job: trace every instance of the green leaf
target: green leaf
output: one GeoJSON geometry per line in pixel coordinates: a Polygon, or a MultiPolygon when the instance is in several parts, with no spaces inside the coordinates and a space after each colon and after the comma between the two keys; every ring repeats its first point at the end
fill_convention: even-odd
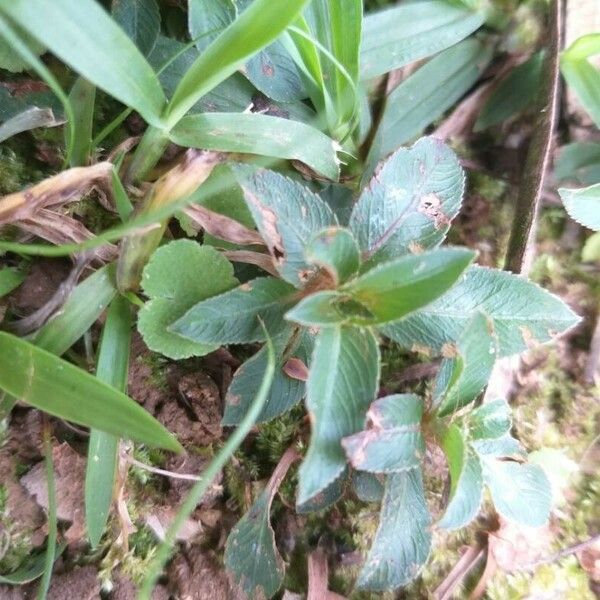
{"type": "Polygon", "coordinates": [[[600,183],[581,189],[570,189],[562,188],[558,190],[559,194],[570,217],[582,225],[595,231],[600,231],[600,183]]]}
{"type": "MultiPolygon", "coordinates": [[[[199,56],[198,50],[174,39],[159,35],[156,43],[148,58],[149,63],[159,72],[159,79],[168,97],[171,97],[181,79],[199,56]]],[[[235,73],[198,100],[188,113],[193,114],[207,112],[244,112],[252,103],[252,99],[256,92],[253,86],[239,73],[235,73]]]]}
{"type": "MultiPolygon", "coordinates": [[[[0,575],[0,584],[17,585],[22,585],[34,581],[44,574],[46,559],[46,553],[42,552],[28,558],[23,566],[9,574],[4,575],[0,575]]],[[[54,552],[55,561],[60,557],[68,545],[64,543],[57,546],[54,552]]]]}
{"type": "Polygon", "coordinates": [[[62,117],[62,108],[59,100],[46,85],[40,82],[36,82],[34,89],[25,93],[13,94],[9,88],[0,85],[0,121],[6,123],[14,117],[17,117],[30,110],[34,107],[40,107],[41,110],[48,109],[52,111],[56,118],[62,117]]]}
{"type": "Polygon", "coordinates": [[[493,328],[498,340],[499,356],[506,356],[522,352],[536,342],[541,343],[546,342],[578,323],[580,319],[562,300],[523,278],[507,272],[472,266],[460,281],[443,296],[426,307],[398,322],[381,328],[382,333],[407,348],[425,349],[433,353],[440,353],[444,344],[457,341],[469,320],[478,312],[483,312],[493,323],[493,328]]]}
{"type": "MultiPolygon", "coordinates": [[[[16,51],[12,47],[8,41],[0,37],[0,68],[15,73],[19,73],[27,69],[29,66],[16,51]]],[[[19,32],[23,39],[23,40],[34,54],[40,56],[45,50],[44,46],[29,36],[28,36],[22,32],[19,32]]]]}
{"type": "Polygon", "coordinates": [[[507,433],[496,439],[470,439],[470,445],[481,458],[487,457],[523,459],[525,454],[519,442],[508,433],[507,433]]]}
{"type": "Polygon", "coordinates": [[[304,14],[306,19],[301,30],[310,37],[301,42],[297,31],[292,35],[303,58],[304,69],[310,73],[314,86],[321,96],[316,104],[322,105],[328,118],[330,129],[339,140],[347,135],[353,127],[353,121],[357,111],[357,85],[359,77],[359,51],[361,40],[363,7],[361,0],[312,0],[304,14]],[[313,51],[306,46],[313,45],[313,51]]]}
{"type": "Polygon", "coordinates": [[[459,42],[481,26],[485,17],[483,11],[475,12],[458,3],[449,2],[445,0],[425,0],[404,4],[366,16],[363,25],[363,38],[361,52],[361,76],[365,80],[398,68],[412,62],[432,55],[459,42]]]}
{"type": "Polygon", "coordinates": [[[509,432],[512,424],[510,407],[505,399],[498,399],[493,401],[487,402],[470,412],[467,420],[469,431],[469,437],[475,440],[496,439],[500,438],[509,432]]]}
{"type": "Polygon", "coordinates": [[[218,344],[247,343],[265,340],[264,326],[271,336],[277,336],[284,328],[283,315],[291,302],[294,289],[286,283],[271,277],[255,278],[232,290],[197,303],[167,329],[167,330],[199,344],[218,344]]]}
{"type": "Polygon", "coordinates": [[[139,313],[138,328],[147,346],[152,350],[176,360],[204,355],[218,348],[218,343],[200,343],[184,339],[169,330],[170,325],[185,314],[188,310],[201,301],[234,288],[238,283],[234,276],[232,264],[212,247],[202,246],[190,240],[181,239],[170,243],[159,248],[153,255],[143,271],[142,288],[149,299],[139,313]]]}
{"type": "Polygon", "coordinates": [[[315,234],[306,247],[305,254],[307,261],[328,272],[333,279],[336,285],[345,281],[357,272],[360,264],[360,252],[356,240],[348,229],[338,227],[330,227],[315,234]]]}
{"type": "Polygon", "coordinates": [[[368,157],[369,173],[373,171],[377,162],[402,145],[415,139],[428,126],[438,119],[469,90],[480,76],[492,57],[492,48],[484,45],[476,39],[468,39],[437,55],[404,80],[391,92],[386,101],[384,111],[368,157]]]}
{"type": "Polygon", "coordinates": [[[174,127],[199,99],[235,72],[253,55],[273,42],[294,20],[308,1],[306,0],[288,0],[285,4],[275,3],[270,0],[254,0],[250,6],[206,48],[181,80],[174,93],[167,112],[168,128],[174,127]]]}
{"type": "Polygon", "coordinates": [[[362,193],[352,213],[350,227],[358,241],[361,251],[367,255],[373,263],[436,246],[444,239],[453,218],[459,213],[464,189],[464,173],[454,152],[442,142],[433,138],[422,138],[410,148],[401,148],[385,161],[376,175],[362,193]]]}
{"type": "Polygon", "coordinates": [[[76,80],[69,95],[69,99],[73,107],[74,118],[73,122],[69,122],[65,134],[65,139],[68,141],[71,135],[70,129],[74,128],[73,138],[74,142],[70,162],[71,167],[82,166],[86,166],[90,164],[90,160],[93,149],[92,145],[93,125],[96,91],[95,86],[80,76],[76,80]]]}
{"type": "Polygon", "coordinates": [[[298,160],[306,164],[316,172],[332,180],[337,180],[339,173],[339,162],[337,158],[337,147],[334,141],[318,130],[301,122],[257,113],[208,113],[187,116],[180,121],[170,133],[170,140],[181,146],[231,152],[240,152],[272,157],[281,159],[298,160]]]}
{"type": "Polygon", "coordinates": [[[577,181],[582,185],[591,185],[600,181],[600,144],[591,142],[575,142],[563,146],[555,162],[555,177],[558,181],[573,179],[577,181]]]}
{"type": "Polygon", "coordinates": [[[340,476],[322,490],[320,493],[304,502],[296,504],[296,512],[299,514],[305,514],[324,510],[334,504],[343,496],[348,478],[348,470],[346,467],[340,476]]]}
{"type": "Polygon", "coordinates": [[[474,259],[476,253],[462,248],[445,248],[432,250],[421,254],[403,256],[392,261],[378,265],[366,273],[344,285],[341,289],[368,310],[373,316],[372,323],[383,323],[397,320],[414,311],[428,304],[443,294],[454,285],[462,273],[474,259]]]}
{"type": "MultiPolygon", "coordinates": [[[[256,422],[267,422],[285,413],[298,403],[305,395],[305,384],[302,380],[290,377],[286,372],[285,368],[288,361],[293,358],[302,362],[305,366],[309,364],[313,343],[313,338],[309,332],[289,329],[272,340],[277,359],[275,374],[267,402],[256,422]]],[[[229,387],[225,399],[225,407],[222,424],[228,426],[237,425],[246,414],[254,398],[261,383],[268,357],[268,349],[265,347],[242,364],[236,372],[229,387]]]]}
{"type": "Polygon", "coordinates": [[[588,112],[597,126],[600,127],[600,72],[596,66],[591,64],[588,59],[592,56],[600,53],[600,32],[577,38],[570,47],[562,53],[560,63],[561,71],[567,83],[575,93],[583,106],[588,112]]]}
{"type": "Polygon", "coordinates": [[[308,263],[305,256],[305,248],[316,233],[329,226],[336,225],[336,219],[332,211],[319,197],[304,186],[273,171],[236,165],[233,171],[242,188],[247,205],[275,263],[276,268],[284,279],[297,287],[303,286],[317,270],[315,266],[308,263]]]}
{"type": "Polygon", "coordinates": [[[413,469],[387,476],[378,529],[372,546],[358,579],[358,587],[365,590],[384,591],[402,586],[414,579],[427,560],[431,545],[430,517],[425,498],[421,473],[421,469],[413,469]]]}
{"type": "Polygon", "coordinates": [[[423,404],[421,398],[413,394],[395,394],[374,401],[367,413],[369,427],[363,431],[343,439],[342,444],[349,461],[355,469],[376,473],[391,473],[419,467],[425,452],[425,441],[421,432],[421,421],[423,413],[423,404]]]}
{"type": "Polygon", "coordinates": [[[134,44],[95,0],[54,0],[50,2],[43,0],[15,0],[0,6],[0,12],[5,14],[31,35],[47,46],[53,53],[88,80],[125,104],[136,109],[147,122],[160,127],[161,121],[160,117],[165,101],[165,97],[156,75],[134,44]]]}
{"type": "Polygon", "coordinates": [[[324,291],[311,294],[302,299],[299,303],[286,313],[285,319],[310,327],[315,326],[327,326],[346,323],[364,324],[374,319],[373,314],[365,307],[348,295],[335,291],[324,291]]]}
{"type": "MultiPolygon", "coordinates": [[[[85,505],[86,527],[92,547],[97,547],[107,522],[112,502],[116,472],[119,440],[114,435],[93,429],[90,434],[85,484],[85,505]]],[[[112,386],[122,392],[126,393],[127,388],[131,332],[131,307],[128,300],[120,296],[113,300],[109,309],[104,327],[97,361],[96,376],[99,380],[112,386]]]]}
{"type": "Polygon", "coordinates": [[[114,263],[97,270],[74,288],[59,312],[45,323],[32,338],[33,343],[37,346],[59,356],[63,354],[93,325],[109,304],[116,294],[116,289],[114,281],[114,263]]]}
{"type": "Polygon", "coordinates": [[[484,105],[475,124],[475,131],[480,131],[508,120],[523,111],[533,103],[538,93],[545,53],[543,50],[534,54],[526,61],[510,71],[494,90],[484,105]]]}
{"type": "Polygon", "coordinates": [[[312,433],[308,451],[299,471],[299,482],[297,504],[303,505],[327,488],[346,468],[346,460],[341,443],[342,438],[361,430],[364,424],[366,410],[375,396],[379,375],[379,354],[377,341],[370,331],[347,327],[332,327],[320,330],[316,340],[307,387],[306,405],[312,420],[312,433]]]}
{"type": "Polygon", "coordinates": [[[159,8],[155,0],[112,0],[112,14],[114,19],[121,27],[144,55],[147,56],[152,50],[158,37],[160,30],[161,18],[159,8]]]}
{"type": "Polygon", "coordinates": [[[94,428],[153,446],[175,451],[181,450],[181,446],[165,428],[133,400],[95,377],[50,353],[8,333],[0,332],[0,352],[3,358],[0,368],[0,388],[23,401],[50,414],[81,425],[94,428]]]}
{"type": "Polygon", "coordinates": [[[433,403],[437,410],[440,417],[456,412],[477,398],[489,380],[498,352],[497,341],[493,331],[493,325],[483,313],[476,313],[466,326],[456,343],[456,348],[447,348],[447,352],[458,355],[443,359],[435,384],[433,396],[433,403]]]}
{"type": "Polygon", "coordinates": [[[352,484],[357,497],[364,502],[375,502],[379,503],[382,501],[384,492],[384,485],[380,480],[380,476],[362,471],[352,471],[352,484]]]}
{"type": "Polygon", "coordinates": [[[294,102],[308,97],[304,85],[295,63],[282,42],[276,41],[250,59],[244,68],[243,72],[252,84],[261,92],[273,100],[283,102],[294,102]]]}
{"type": "Polygon", "coordinates": [[[597,261],[600,262],[600,232],[596,232],[588,238],[585,242],[583,246],[581,255],[582,261],[587,262],[593,262],[597,261]]]}
{"type": "Polygon", "coordinates": [[[477,455],[468,444],[463,432],[455,424],[450,426],[443,439],[442,446],[447,459],[451,480],[450,499],[443,516],[438,523],[439,527],[446,529],[457,529],[465,526],[473,520],[479,511],[483,496],[483,480],[481,463],[477,455]]]}
{"type": "Polygon", "coordinates": [[[0,298],[7,295],[19,286],[25,280],[26,272],[16,267],[5,267],[0,270],[0,298]]]}
{"type": "Polygon", "coordinates": [[[190,37],[195,41],[197,49],[202,51],[228,26],[236,19],[236,6],[234,0],[188,0],[188,26],[190,37]]]}
{"type": "Polygon", "coordinates": [[[489,487],[496,510],[506,519],[530,527],[540,527],[547,523],[550,513],[552,496],[550,483],[542,468],[536,465],[486,458],[482,459],[485,484],[489,487]]]}
{"type": "Polygon", "coordinates": [[[235,526],[232,530],[226,542],[224,558],[225,565],[235,581],[243,590],[248,600],[265,600],[270,598],[280,589],[285,573],[285,566],[283,560],[276,547],[274,532],[270,523],[270,509],[276,489],[267,486],[254,503],[250,509],[235,526]]]}

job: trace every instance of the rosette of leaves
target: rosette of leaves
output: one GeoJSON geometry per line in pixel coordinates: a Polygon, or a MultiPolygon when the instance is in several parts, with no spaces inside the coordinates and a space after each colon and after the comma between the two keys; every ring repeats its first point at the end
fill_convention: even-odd
{"type": "MultiPolygon", "coordinates": [[[[308,187],[277,172],[238,163],[231,167],[265,246],[271,273],[234,285],[228,270],[223,292],[210,296],[187,285],[187,297],[175,306],[176,289],[163,282],[145,310],[150,311],[158,299],[162,322],[151,331],[155,349],[160,328],[170,346],[178,335],[196,355],[224,344],[246,344],[265,341],[265,329],[273,339],[279,367],[259,422],[274,418],[304,399],[313,426],[308,449],[299,470],[297,511],[320,510],[342,496],[350,469],[362,474],[362,482],[376,476],[384,486],[379,528],[359,579],[360,588],[380,590],[402,586],[416,576],[429,554],[432,525],[423,490],[422,465],[428,444],[439,444],[447,455],[452,483],[449,503],[438,527],[462,527],[477,515],[486,485],[499,513],[530,525],[543,523],[550,510],[548,482],[540,469],[526,463],[517,442],[509,436],[510,416],[506,402],[496,402],[473,409],[473,404],[485,386],[497,358],[521,352],[534,342],[546,342],[575,324],[579,319],[561,300],[520,276],[472,265],[476,253],[466,248],[440,247],[461,205],[465,177],[455,154],[439,140],[424,137],[409,148],[401,148],[384,161],[357,199],[346,227],[329,204],[308,187]],[[379,339],[384,335],[405,347],[444,356],[430,399],[398,394],[376,400],[380,373],[379,339]],[[194,293],[203,293],[194,304],[194,293]]],[[[259,497],[226,553],[227,567],[251,598],[272,597],[283,581],[284,564],[275,546],[268,517],[273,490],[259,497]],[[254,557],[246,572],[241,566],[250,553],[254,557]]],[[[266,357],[262,349],[239,368],[228,391],[223,423],[234,426],[243,418],[259,384],[266,357]]],[[[177,254],[172,252],[173,270],[163,263],[161,276],[183,284],[177,254]]],[[[217,270],[215,261],[193,271],[198,279],[217,270]]],[[[181,241],[157,250],[163,253],[181,241]]]]}

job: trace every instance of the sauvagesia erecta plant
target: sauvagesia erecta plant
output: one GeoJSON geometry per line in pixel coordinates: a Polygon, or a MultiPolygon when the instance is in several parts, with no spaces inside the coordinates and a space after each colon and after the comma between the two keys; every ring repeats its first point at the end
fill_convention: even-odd
{"type": "MultiPolygon", "coordinates": [[[[168,352],[177,336],[192,354],[202,354],[222,344],[243,344],[263,341],[268,330],[276,351],[277,369],[267,402],[259,418],[259,423],[279,416],[304,398],[311,423],[310,441],[299,470],[296,508],[300,513],[321,509],[341,498],[353,472],[373,480],[382,490],[380,525],[358,581],[360,588],[382,590],[404,585],[416,575],[429,556],[432,526],[453,529],[465,526],[478,514],[487,487],[499,514],[532,527],[545,523],[550,511],[550,486],[541,468],[527,462],[526,452],[511,435],[511,411],[504,398],[475,406],[497,359],[524,351],[533,343],[545,342],[574,325],[579,319],[561,300],[517,275],[475,265],[476,253],[466,248],[442,246],[452,220],[460,210],[465,178],[454,152],[434,138],[422,138],[410,148],[401,148],[380,164],[376,173],[357,198],[348,220],[306,185],[275,171],[236,163],[230,167],[270,257],[270,273],[236,283],[226,262],[213,248],[179,240],[158,249],[144,271],[143,286],[152,298],[142,310],[140,324],[147,340],[168,352]],[[443,357],[430,395],[399,394],[378,398],[380,343],[386,337],[406,348],[443,357]],[[438,445],[446,455],[451,475],[451,493],[442,518],[434,524],[427,508],[422,471],[428,447],[438,445]],[[210,296],[188,289],[180,270],[181,266],[215,274],[227,290],[210,296]],[[146,314],[166,314],[170,317],[148,331],[146,314]],[[153,297],[160,289],[172,289],[169,300],[153,297]]],[[[283,564],[275,546],[268,518],[270,500],[262,495],[231,535],[226,550],[226,564],[251,597],[274,595],[283,579],[283,564]]],[[[259,386],[267,355],[262,349],[239,368],[228,391],[223,423],[234,426],[242,419],[259,386]]]]}

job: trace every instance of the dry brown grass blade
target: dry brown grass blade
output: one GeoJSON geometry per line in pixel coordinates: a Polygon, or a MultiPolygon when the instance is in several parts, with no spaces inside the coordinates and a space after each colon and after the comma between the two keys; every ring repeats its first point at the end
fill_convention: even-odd
{"type": "Polygon", "coordinates": [[[187,216],[208,233],[216,238],[240,245],[264,245],[264,241],[257,231],[248,228],[237,221],[231,218],[208,209],[200,205],[191,205],[185,209],[187,216]]]}
{"type": "Polygon", "coordinates": [[[11,223],[29,218],[41,209],[64,204],[77,200],[87,193],[96,185],[106,183],[109,179],[114,165],[108,162],[103,162],[87,167],[80,167],[69,169],[46,179],[26,189],[0,198],[0,225],[11,223]]]}
{"type": "MultiPolygon", "coordinates": [[[[136,214],[145,214],[174,203],[193,194],[210,176],[214,168],[225,160],[226,155],[218,152],[190,149],[184,155],[178,163],[153,184],[136,210],[136,214]]],[[[169,219],[167,219],[161,222],[132,233],[121,240],[120,251],[117,269],[117,287],[121,292],[138,290],[143,269],[149,258],[160,243],[169,219]]]]}
{"type": "Polygon", "coordinates": [[[248,264],[252,264],[261,268],[270,274],[277,277],[279,276],[272,259],[270,255],[257,252],[241,250],[227,250],[222,253],[228,260],[235,262],[240,262],[248,264]]]}
{"type": "MultiPolygon", "coordinates": [[[[40,209],[30,217],[17,221],[14,225],[24,231],[46,240],[53,244],[58,245],[72,243],[79,243],[94,237],[93,233],[88,230],[81,222],[67,215],[46,209],[40,209]]],[[[103,262],[109,262],[117,258],[117,247],[111,244],[106,244],[95,249],[91,256],[103,262]]]]}

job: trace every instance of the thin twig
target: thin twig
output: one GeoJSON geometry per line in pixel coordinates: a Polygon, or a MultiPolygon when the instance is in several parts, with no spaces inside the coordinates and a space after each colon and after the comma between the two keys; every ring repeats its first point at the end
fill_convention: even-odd
{"type": "Polygon", "coordinates": [[[566,548],[546,557],[537,560],[518,567],[514,570],[520,571],[527,570],[532,570],[544,564],[550,564],[587,548],[599,542],[600,542],[600,534],[597,534],[589,539],[566,548]]]}
{"type": "Polygon", "coordinates": [[[505,269],[517,273],[524,273],[527,269],[526,261],[535,236],[537,216],[540,199],[551,158],[553,135],[557,118],[560,86],[559,69],[559,55],[562,44],[562,23],[563,19],[562,0],[554,0],[551,4],[548,31],[549,40],[547,57],[545,61],[538,102],[539,114],[534,127],[534,133],[531,140],[522,177],[506,256],[505,269]]]}
{"type": "Polygon", "coordinates": [[[181,474],[151,466],[136,459],[130,456],[126,456],[125,460],[132,465],[136,466],[144,470],[174,479],[178,479],[192,481],[201,481],[203,478],[200,476],[189,474],[181,474]]]}
{"type": "Polygon", "coordinates": [[[478,563],[483,556],[484,552],[483,548],[478,545],[473,546],[469,546],[442,582],[433,593],[434,600],[449,600],[457,587],[478,563]]]}

